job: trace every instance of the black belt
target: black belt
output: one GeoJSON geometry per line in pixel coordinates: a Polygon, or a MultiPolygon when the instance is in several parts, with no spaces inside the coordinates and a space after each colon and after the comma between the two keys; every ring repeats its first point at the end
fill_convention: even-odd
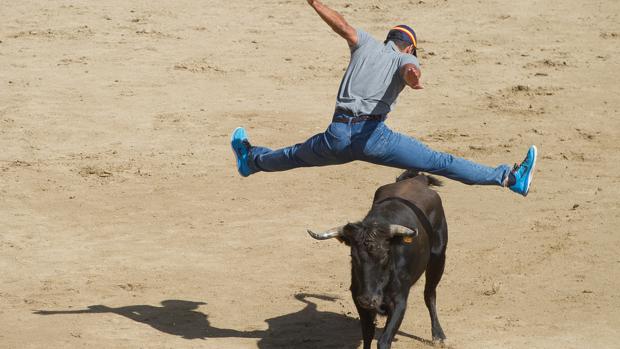
{"type": "Polygon", "coordinates": [[[333,117],[332,122],[341,123],[357,123],[367,121],[384,121],[387,117],[386,115],[382,115],[378,114],[374,115],[368,115],[352,116],[347,113],[337,112],[333,117]]]}

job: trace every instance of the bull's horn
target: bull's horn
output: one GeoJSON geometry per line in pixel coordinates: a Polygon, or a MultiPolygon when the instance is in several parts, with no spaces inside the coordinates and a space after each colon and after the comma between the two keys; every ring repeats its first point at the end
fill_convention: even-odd
{"type": "Polygon", "coordinates": [[[324,240],[332,238],[341,236],[342,235],[344,226],[340,226],[327,230],[326,232],[320,233],[316,233],[310,230],[307,230],[308,234],[313,238],[319,240],[324,240]]]}
{"type": "Polygon", "coordinates": [[[397,236],[411,236],[409,237],[417,236],[418,232],[417,229],[413,229],[413,230],[404,226],[395,224],[391,224],[390,227],[390,233],[392,237],[397,236]]]}

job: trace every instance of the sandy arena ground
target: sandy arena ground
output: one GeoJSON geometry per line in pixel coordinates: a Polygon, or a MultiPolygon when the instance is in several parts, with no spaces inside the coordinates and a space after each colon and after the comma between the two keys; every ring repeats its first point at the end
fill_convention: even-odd
{"type": "MultiPolygon", "coordinates": [[[[347,47],[302,0],[227,1],[1,1],[0,10],[0,348],[360,348],[360,333],[349,291],[349,251],[335,241],[317,242],[306,236],[306,228],[323,229],[364,217],[376,187],[393,180],[401,171],[363,163],[258,175],[243,179],[236,174],[228,135],[238,124],[248,127],[253,143],[277,147],[293,144],[325,129],[331,117],[337,88],[348,59],[347,47]]],[[[388,122],[394,129],[414,135],[433,147],[492,165],[521,161],[529,144],[538,144],[540,157],[532,192],[526,199],[496,187],[472,187],[450,181],[440,190],[450,227],[447,268],[438,290],[439,315],[452,348],[619,348],[620,314],[620,114],[620,4],[617,0],[563,1],[331,0],[326,3],[343,13],[352,25],[362,27],[381,40],[392,24],[409,23],[419,32],[424,91],[405,90],[388,122]]],[[[407,315],[393,348],[428,348],[431,324],[422,299],[423,280],[412,289],[407,315]]]]}

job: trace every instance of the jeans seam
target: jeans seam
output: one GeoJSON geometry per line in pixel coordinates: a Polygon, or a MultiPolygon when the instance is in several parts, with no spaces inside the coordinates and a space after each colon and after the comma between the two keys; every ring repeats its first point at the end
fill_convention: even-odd
{"type": "Polygon", "coordinates": [[[352,142],[353,144],[352,135],[352,123],[350,118],[347,124],[348,126],[348,149],[349,157],[350,159],[354,158],[353,149],[352,142]]]}

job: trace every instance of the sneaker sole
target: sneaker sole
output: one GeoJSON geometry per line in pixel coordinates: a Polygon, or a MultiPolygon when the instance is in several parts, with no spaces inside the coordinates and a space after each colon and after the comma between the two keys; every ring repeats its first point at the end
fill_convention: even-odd
{"type": "MultiPolygon", "coordinates": [[[[247,177],[250,175],[246,175],[241,172],[241,161],[238,154],[234,144],[235,138],[235,134],[236,134],[238,130],[244,130],[243,127],[237,127],[232,133],[230,142],[232,150],[235,155],[237,168],[239,174],[243,177],[247,177]]],[[[247,138],[247,133],[246,135],[246,140],[247,138]]]]}
{"type": "Polygon", "coordinates": [[[526,197],[529,193],[530,188],[531,184],[531,180],[534,172],[537,159],[537,149],[535,145],[532,146],[532,147],[534,151],[534,160],[533,160],[531,168],[528,174],[527,185],[527,186],[524,197],[525,195],[526,197]]]}

